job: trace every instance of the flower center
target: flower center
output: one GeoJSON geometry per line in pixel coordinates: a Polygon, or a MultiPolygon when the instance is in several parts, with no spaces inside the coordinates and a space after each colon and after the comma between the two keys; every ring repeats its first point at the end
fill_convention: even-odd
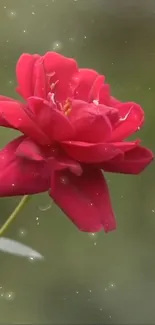
{"type": "Polygon", "coordinates": [[[65,115],[68,116],[72,109],[71,102],[68,98],[65,102],[64,107],[63,105],[63,110],[65,115]]]}

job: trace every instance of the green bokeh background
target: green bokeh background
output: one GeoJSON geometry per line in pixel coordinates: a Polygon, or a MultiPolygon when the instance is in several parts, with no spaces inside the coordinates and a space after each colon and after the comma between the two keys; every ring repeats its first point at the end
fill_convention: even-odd
{"type": "MultiPolygon", "coordinates": [[[[155,324],[155,167],[153,163],[141,176],[131,176],[106,174],[111,194],[114,209],[116,213],[118,225],[117,231],[107,234],[101,233],[94,236],[79,232],[61,211],[52,202],[47,194],[34,196],[9,229],[6,235],[31,246],[46,257],[43,263],[0,253],[0,323],[71,324],[155,324]]],[[[145,111],[146,123],[138,136],[143,140],[143,144],[155,151],[155,8],[155,2],[139,0],[52,0],[0,0],[0,94],[15,97],[15,64],[21,53],[26,52],[43,54],[49,50],[58,50],[62,54],[76,58],[80,66],[93,68],[106,75],[107,80],[111,85],[113,94],[122,100],[136,101],[141,104],[145,111]]],[[[19,198],[1,198],[0,203],[0,223],[3,223],[16,205],[19,198]]],[[[1,148],[11,139],[17,135],[14,131],[0,128],[0,144],[1,148]]]]}

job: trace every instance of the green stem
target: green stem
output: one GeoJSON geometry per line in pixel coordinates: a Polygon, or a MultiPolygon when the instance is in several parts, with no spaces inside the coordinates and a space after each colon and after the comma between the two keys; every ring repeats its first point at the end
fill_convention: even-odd
{"type": "Polygon", "coordinates": [[[8,227],[16,217],[22,209],[26,204],[30,198],[30,196],[26,195],[24,196],[23,196],[19,203],[9,217],[0,229],[0,236],[2,236],[5,231],[6,231],[8,227]]]}

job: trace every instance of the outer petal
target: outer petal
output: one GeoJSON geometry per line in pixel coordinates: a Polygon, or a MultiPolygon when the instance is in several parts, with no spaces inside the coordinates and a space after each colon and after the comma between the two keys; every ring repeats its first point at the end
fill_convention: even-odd
{"type": "Polygon", "coordinates": [[[87,69],[79,69],[78,80],[78,85],[77,87],[74,95],[75,99],[83,100],[84,101],[88,102],[90,93],[90,91],[95,81],[98,77],[99,75],[95,70],[87,69]]]}
{"type": "Polygon", "coordinates": [[[50,186],[50,171],[48,163],[42,162],[36,162],[21,158],[17,157],[15,152],[23,140],[24,138],[23,136],[14,140],[8,144],[5,148],[0,151],[0,197],[7,196],[12,196],[29,194],[33,194],[43,192],[48,190],[50,186]]]}
{"type": "Polygon", "coordinates": [[[99,75],[96,79],[91,88],[88,99],[88,102],[94,102],[92,101],[97,100],[98,102],[99,98],[100,90],[102,86],[105,79],[105,77],[101,75],[99,75]]]}
{"type": "Polygon", "coordinates": [[[106,84],[103,84],[100,90],[99,97],[99,103],[102,104],[106,105],[107,106],[116,107],[111,104],[110,88],[110,85],[106,84]]]}
{"type": "MultiPolygon", "coordinates": [[[[10,125],[5,119],[1,113],[0,120],[0,126],[12,128],[16,129],[10,125]]],[[[0,104],[1,106],[1,101],[5,101],[9,102],[10,101],[14,101],[14,99],[9,97],[4,96],[0,96],[0,104]]]]}
{"type": "Polygon", "coordinates": [[[17,101],[1,101],[0,104],[0,115],[1,117],[0,122],[2,126],[10,126],[20,131],[26,135],[30,137],[37,142],[41,144],[47,144],[50,142],[48,138],[32,119],[28,114],[27,114],[25,105],[17,101]],[[5,122],[7,124],[4,124],[4,120],[5,122]]]}
{"type": "Polygon", "coordinates": [[[61,102],[67,99],[67,97],[72,97],[73,95],[74,89],[76,88],[78,80],[77,77],[78,69],[77,64],[75,60],[70,58],[67,58],[57,53],[53,52],[47,52],[44,56],[43,58],[44,66],[47,77],[51,75],[51,85],[56,96],[56,99],[61,102]]]}
{"type": "Polygon", "coordinates": [[[31,97],[28,101],[30,109],[34,114],[35,121],[36,123],[39,127],[48,137],[51,141],[57,141],[66,140],[74,137],[74,129],[69,120],[67,116],[61,111],[52,106],[52,104],[50,105],[42,99],[35,97],[31,97]]]}
{"type": "Polygon", "coordinates": [[[62,147],[65,151],[72,159],[85,163],[99,163],[110,160],[111,159],[118,155],[122,154],[127,151],[137,146],[137,141],[135,142],[112,143],[99,143],[95,144],[82,142],[72,141],[63,141],[61,145],[62,147]]]}
{"type": "Polygon", "coordinates": [[[79,141],[92,142],[92,143],[101,142],[105,141],[110,138],[112,130],[112,127],[109,119],[107,116],[105,111],[98,106],[94,104],[89,104],[79,100],[73,100],[72,103],[72,109],[69,118],[71,122],[75,129],[76,134],[75,139],[78,139],[79,141]]]}
{"type": "Polygon", "coordinates": [[[142,125],[144,121],[144,112],[140,106],[140,105],[137,104],[132,102],[127,102],[129,103],[123,103],[119,105],[117,105],[117,109],[119,110],[120,118],[118,124],[114,130],[111,137],[109,141],[111,142],[124,140],[126,138],[136,132],[142,125]]]}
{"type": "Polygon", "coordinates": [[[29,97],[34,95],[33,78],[34,67],[35,63],[40,57],[39,55],[33,55],[25,53],[21,55],[17,63],[16,68],[16,73],[17,77],[18,87],[17,92],[18,90],[19,94],[23,96],[23,98],[27,99],[29,97]]]}
{"type": "Polygon", "coordinates": [[[50,194],[56,203],[67,215],[71,220],[81,231],[90,232],[95,232],[99,231],[103,228],[107,232],[116,228],[116,224],[114,216],[112,209],[107,186],[106,182],[100,170],[86,170],[80,177],[74,175],[68,171],[56,172],[52,178],[50,194]]]}
{"type": "Polygon", "coordinates": [[[125,153],[124,156],[120,156],[116,157],[110,161],[102,164],[102,167],[104,171],[111,172],[119,173],[132,174],[138,174],[140,173],[150,164],[154,157],[154,154],[149,149],[139,146],[125,153]]]}

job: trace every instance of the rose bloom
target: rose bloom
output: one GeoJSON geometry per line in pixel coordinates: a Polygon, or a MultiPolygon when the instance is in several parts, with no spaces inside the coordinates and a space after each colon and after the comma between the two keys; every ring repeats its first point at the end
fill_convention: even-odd
{"type": "Polygon", "coordinates": [[[44,56],[25,54],[21,55],[17,63],[16,70],[18,86],[17,91],[24,98],[24,103],[4,96],[0,96],[0,126],[16,129],[23,134],[9,143],[0,152],[0,197],[41,193],[47,191],[56,204],[63,210],[70,219],[80,230],[88,232],[96,232],[104,229],[106,233],[116,228],[116,223],[110,200],[107,184],[103,172],[111,172],[129,174],[140,174],[153,159],[153,153],[148,149],[140,145],[140,141],[126,141],[127,137],[135,133],[142,125],[144,121],[144,112],[140,106],[133,102],[122,102],[111,96],[109,85],[105,83],[105,77],[93,70],[87,69],[79,69],[76,61],[53,52],[47,52],[44,56]]]}

